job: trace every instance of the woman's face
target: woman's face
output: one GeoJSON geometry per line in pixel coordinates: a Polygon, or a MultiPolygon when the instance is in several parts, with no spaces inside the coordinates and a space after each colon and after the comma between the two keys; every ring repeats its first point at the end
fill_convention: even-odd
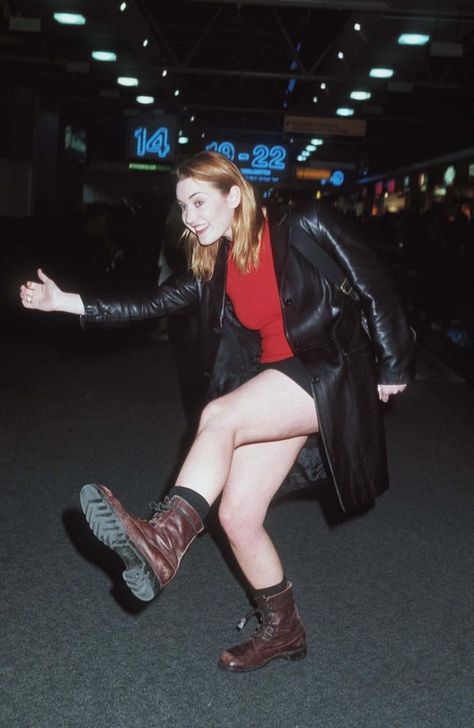
{"type": "Polygon", "coordinates": [[[178,203],[181,209],[183,221],[187,228],[196,234],[200,244],[204,246],[211,245],[223,237],[232,240],[232,224],[235,210],[240,202],[240,190],[239,186],[233,186],[228,194],[223,193],[208,182],[197,180],[190,177],[178,182],[176,191],[178,203]]]}

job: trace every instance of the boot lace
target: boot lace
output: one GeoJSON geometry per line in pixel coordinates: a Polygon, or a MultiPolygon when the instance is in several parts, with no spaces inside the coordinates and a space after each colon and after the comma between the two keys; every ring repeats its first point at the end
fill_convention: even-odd
{"type": "Polygon", "coordinates": [[[243,630],[249,620],[254,616],[258,621],[255,631],[255,636],[266,637],[271,637],[273,634],[273,626],[271,622],[270,615],[265,609],[259,608],[255,608],[249,612],[243,617],[241,618],[235,628],[240,632],[243,630]]]}
{"type": "Polygon", "coordinates": [[[152,518],[150,519],[150,523],[156,524],[164,513],[169,511],[171,508],[171,499],[167,496],[160,502],[153,501],[149,503],[149,508],[152,510],[153,514],[152,518]]]}

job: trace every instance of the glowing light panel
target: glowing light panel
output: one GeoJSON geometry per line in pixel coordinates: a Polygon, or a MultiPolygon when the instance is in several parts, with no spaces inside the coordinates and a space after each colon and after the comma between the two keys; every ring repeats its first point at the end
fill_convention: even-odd
{"type": "Polygon", "coordinates": [[[402,45],[421,46],[425,45],[430,41],[430,36],[426,34],[414,33],[402,33],[398,39],[398,43],[402,45]]]}
{"type": "Polygon", "coordinates": [[[75,26],[85,25],[86,19],[83,15],[79,14],[71,13],[64,13],[58,12],[53,14],[54,19],[60,24],[71,25],[77,25],[75,26]]]}
{"type": "Polygon", "coordinates": [[[394,70],[389,68],[372,68],[369,73],[370,77],[377,78],[391,78],[394,74],[394,70]]]}
{"type": "Polygon", "coordinates": [[[113,62],[117,60],[117,56],[116,53],[108,51],[96,50],[98,51],[92,51],[91,55],[94,60],[104,62],[113,62]]]}

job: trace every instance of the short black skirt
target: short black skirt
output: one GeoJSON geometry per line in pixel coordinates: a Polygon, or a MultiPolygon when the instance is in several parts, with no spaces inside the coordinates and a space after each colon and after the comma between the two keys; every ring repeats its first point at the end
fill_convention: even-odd
{"type": "Polygon", "coordinates": [[[312,397],[312,392],[310,378],[302,362],[296,357],[291,357],[282,360],[264,363],[260,363],[259,368],[259,372],[269,369],[274,369],[282,373],[291,379],[296,383],[312,397]]]}

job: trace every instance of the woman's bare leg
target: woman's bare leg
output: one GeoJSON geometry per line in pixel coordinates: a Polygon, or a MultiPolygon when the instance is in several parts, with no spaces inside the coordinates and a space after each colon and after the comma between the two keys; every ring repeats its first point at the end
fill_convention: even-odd
{"type": "Polygon", "coordinates": [[[239,566],[253,589],[260,589],[280,583],[284,576],[284,571],[277,551],[263,525],[269,504],[294,462],[306,440],[305,435],[286,440],[245,445],[235,450],[230,473],[223,491],[219,512],[219,517],[239,566]]]}
{"type": "Polygon", "coordinates": [[[222,491],[229,477],[235,450],[244,445],[286,440],[301,437],[317,431],[318,425],[315,406],[312,397],[287,376],[275,370],[266,370],[231,393],[209,403],[203,411],[195,440],[177,478],[177,484],[195,490],[211,504],[222,491]]]}

